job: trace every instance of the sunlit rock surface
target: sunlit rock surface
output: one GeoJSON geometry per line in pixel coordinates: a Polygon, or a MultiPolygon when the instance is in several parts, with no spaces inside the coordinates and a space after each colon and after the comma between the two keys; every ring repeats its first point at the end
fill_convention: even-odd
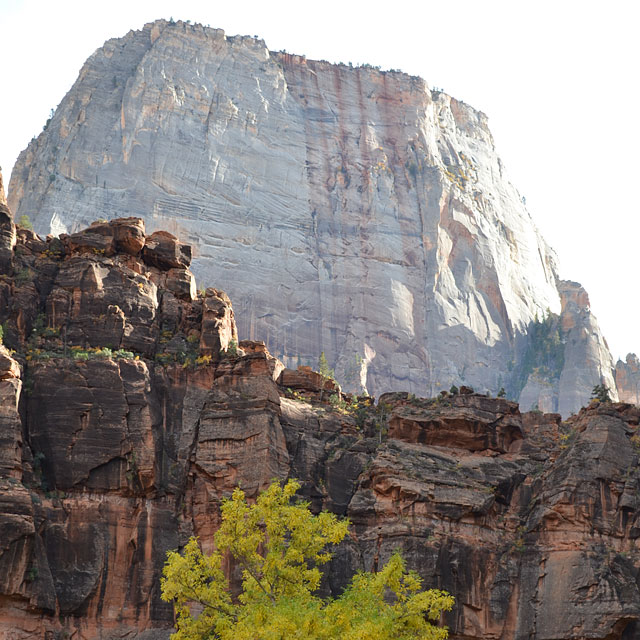
{"type": "MultiPolygon", "coordinates": [[[[72,232],[100,217],[140,216],[151,230],[165,228],[195,247],[194,270],[201,282],[223,287],[233,299],[242,338],[263,340],[287,365],[316,364],[321,351],[349,389],[364,383],[372,394],[397,388],[428,395],[461,382],[496,393],[502,386],[517,399],[526,381],[514,383],[530,324],[548,311],[559,314],[561,306],[554,255],[537,232],[519,194],[507,178],[483,113],[441,92],[431,90],[422,79],[401,73],[338,65],[270,51],[261,39],[225,36],[223,31],[195,25],[158,21],[105,44],[88,59],[75,83],[40,136],[22,153],[11,175],[10,203],[17,216],[29,214],[39,234],[72,232]]],[[[562,383],[552,409],[577,410],[589,397],[592,379],[610,378],[610,363],[605,352],[575,384],[562,383]]],[[[579,335],[576,355],[604,350],[596,335],[579,335]]],[[[545,393],[533,394],[527,389],[527,404],[545,403],[545,393]]]]}

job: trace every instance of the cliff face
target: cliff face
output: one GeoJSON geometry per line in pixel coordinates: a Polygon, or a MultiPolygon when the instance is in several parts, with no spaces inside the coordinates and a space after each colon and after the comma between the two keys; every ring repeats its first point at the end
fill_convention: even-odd
{"type": "MultiPolygon", "coordinates": [[[[529,333],[527,349],[521,365],[519,380],[527,382],[519,395],[519,403],[527,409],[537,408],[549,412],[556,412],[567,416],[584,403],[585,392],[600,384],[613,391],[613,398],[617,399],[616,391],[618,382],[617,368],[614,378],[614,364],[605,339],[591,310],[587,293],[578,283],[570,281],[558,281],[558,287],[561,297],[561,313],[556,316],[551,314],[542,320],[534,322],[529,333]]],[[[621,400],[634,402],[628,395],[621,400]]]]}
{"type": "Polygon", "coordinates": [[[0,173],[0,205],[7,205],[7,201],[6,199],[3,180],[1,170],[0,173]]]}
{"type": "Polygon", "coordinates": [[[13,250],[16,240],[16,234],[15,227],[12,220],[12,215],[7,203],[4,193],[4,189],[2,177],[2,173],[0,171],[0,274],[10,274],[13,254],[13,250]]]}
{"type": "Polygon", "coordinates": [[[621,401],[637,404],[640,404],[640,362],[638,358],[635,354],[629,353],[624,362],[617,360],[615,371],[615,379],[621,401]]]}
{"type": "Polygon", "coordinates": [[[2,490],[0,572],[0,638],[66,637],[75,631],[83,638],[110,637],[123,633],[156,638],[154,629],[172,627],[172,609],[159,600],[159,576],[167,549],[178,546],[186,530],[208,533],[216,526],[218,497],[241,479],[253,494],[271,478],[286,475],[288,455],[277,415],[279,400],[273,379],[282,368],[263,350],[237,358],[235,319],[227,295],[212,288],[197,295],[189,264],[190,249],[163,231],[146,236],[140,219],[127,219],[96,224],[84,232],[44,242],[32,232],[20,228],[9,274],[0,276],[0,314],[5,344],[15,349],[15,355],[0,347],[0,417],[2,490]]]}
{"type": "Polygon", "coordinates": [[[20,228],[8,269],[0,277],[0,316],[5,342],[0,353],[0,638],[164,638],[172,628],[172,609],[159,599],[159,579],[166,552],[196,534],[207,549],[219,519],[218,502],[239,483],[252,497],[274,478],[298,477],[314,509],[326,508],[351,518],[353,535],[332,561],[324,589],[337,591],[355,570],[376,568],[398,547],[430,586],[445,588],[456,597],[456,608],[447,618],[454,639],[632,639],[640,633],[639,548],[640,525],[638,428],[640,410],[625,404],[592,405],[564,423],[557,414],[521,413],[515,403],[462,390],[426,400],[403,393],[384,394],[378,401],[345,397],[346,409],[335,409],[326,401],[341,391],[307,368],[285,369],[260,342],[237,341],[234,315],[226,294],[212,288],[196,294],[189,268],[189,248],[165,232],[146,235],[142,220],[127,219],[96,224],[77,234],[44,240],[20,228]]]}
{"type": "MultiPolygon", "coordinates": [[[[463,381],[495,393],[504,385],[517,398],[528,380],[515,380],[532,322],[548,311],[559,314],[561,306],[554,256],[536,230],[518,194],[506,178],[483,114],[407,75],[326,63],[269,51],[263,41],[245,37],[227,38],[221,30],[159,21],[107,43],[90,58],[43,133],[21,155],[11,176],[10,203],[17,216],[29,214],[38,233],[73,231],[95,219],[134,215],[144,218],[150,228],[166,228],[195,246],[194,270],[202,281],[220,283],[234,299],[242,337],[263,339],[288,364],[315,364],[322,350],[350,389],[364,381],[373,394],[394,388],[429,394],[463,381]]],[[[603,359],[589,363],[580,378],[590,382],[572,390],[558,402],[564,409],[577,410],[590,395],[592,379],[610,375],[611,359],[591,331],[580,332],[575,354],[603,352],[603,359]]],[[[549,394],[534,380],[527,390],[527,404],[536,388],[540,392],[531,404],[543,404],[549,394]]]]}

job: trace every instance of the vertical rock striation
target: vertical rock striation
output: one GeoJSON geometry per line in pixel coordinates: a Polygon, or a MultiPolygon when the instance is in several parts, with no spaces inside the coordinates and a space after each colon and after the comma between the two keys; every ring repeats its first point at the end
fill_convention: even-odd
{"type": "Polygon", "coordinates": [[[11,267],[13,255],[13,251],[16,241],[16,233],[12,218],[11,212],[8,207],[4,192],[4,188],[1,171],[0,174],[0,274],[9,274],[11,271],[11,267]]]}
{"type": "Polygon", "coordinates": [[[82,232],[44,240],[20,227],[12,257],[13,274],[0,277],[0,321],[6,346],[0,345],[0,607],[0,638],[68,637],[101,638],[130,635],[142,638],[167,638],[173,622],[172,608],[159,599],[159,579],[167,550],[177,547],[189,532],[208,539],[218,523],[218,501],[240,482],[254,495],[275,477],[284,477],[289,469],[286,443],[279,419],[279,398],[274,379],[281,371],[263,348],[246,355],[238,347],[234,315],[226,293],[210,288],[198,295],[189,269],[191,249],[166,232],[147,235],[141,219],[128,218],[96,223],[82,232]]]}
{"type": "Polygon", "coordinates": [[[532,324],[524,359],[520,366],[520,380],[526,383],[519,395],[519,403],[526,408],[558,413],[567,416],[581,406],[596,385],[604,384],[610,391],[613,399],[618,399],[617,379],[614,375],[614,364],[605,339],[591,310],[588,295],[582,286],[576,282],[559,280],[558,287],[561,297],[561,310],[559,315],[550,314],[532,324]]]}
{"type": "Polygon", "coordinates": [[[0,205],[7,205],[7,201],[6,199],[3,180],[1,170],[0,171],[0,205]]]}
{"type": "MultiPolygon", "coordinates": [[[[96,223],[74,234],[44,240],[20,227],[11,257],[12,273],[0,276],[0,319],[5,344],[0,351],[0,639],[167,639],[172,630],[173,610],[159,598],[159,581],[167,550],[179,548],[194,534],[208,550],[220,519],[219,502],[240,484],[252,498],[275,478],[297,477],[313,509],[329,509],[352,520],[352,535],[332,560],[322,589],[336,594],[357,569],[375,569],[398,547],[429,587],[447,588],[456,598],[456,607],[447,618],[452,640],[629,640],[640,633],[640,501],[640,409],[626,404],[594,403],[563,423],[558,413],[520,413],[517,403],[476,393],[467,387],[426,400],[400,391],[379,398],[343,396],[335,383],[303,366],[292,372],[270,355],[263,342],[237,340],[235,317],[225,293],[211,287],[196,294],[186,246],[168,233],[147,235],[141,219],[128,218],[96,223]]],[[[582,293],[572,283],[566,283],[568,304],[582,293]]]]}
{"type": "Polygon", "coordinates": [[[630,353],[626,356],[625,362],[618,360],[615,370],[615,378],[619,396],[621,401],[640,405],[640,362],[636,354],[630,353]]]}
{"type": "MultiPolygon", "coordinates": [[[[561,305],[554,254],[539,235],[516,189],[508,181],[483,113],[441,92],[430,90],[421,78],[366,67],[353,68],[270,51],[261,39],[225,36],[223,31],[195,25],[158,21],[106,43],[90,57],[43,133],[22,153],[11,175],[10,202],[17,214],[29,213],[39,233],[74,231],[94,219],[133,215],[144,218],[149,228],[166,228],[195,246],[194,270],[202,281],[219,283],[233,297],[242,337],[263,339],[287,363],[315,364],[322,350],[350,388],[364,381],[371,392],[400,389],[429,394],[462,382],[496,392],[503,386],[519,394],[527,380],[514,384],[532,321],[547,312],[560,313],[561,305]]],[[[609,359],[597,336],[578,334],[575,358],[586,351],[602,353],[581,379],[608,378],[609,359]]],[[[577,410],[591,391],[581,384],[567,391],[559,402],[563,410],[577,410]]],[[[573,337],[567,344],[567,363],[573,359],[573,337]]],[[[526,390],[530,400],[535,384],[526,390]]]]}

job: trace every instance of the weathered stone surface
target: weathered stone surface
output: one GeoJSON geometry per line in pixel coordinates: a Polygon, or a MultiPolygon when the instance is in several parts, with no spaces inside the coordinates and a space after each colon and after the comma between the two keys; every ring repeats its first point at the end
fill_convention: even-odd
{"type": "Polygon", "coordinates": [[[523,438],[521,422],[517,404],[501,399],[493,399],[477,395],[463,394],[443,398],[440,403],[435,405],[413,398],[401,397],[405,394],[385,394],[380,398],[381,403],[390,402],[393,409],[393,415],[389,422],[389,437],[407,442],[431,445],[455,446],[471,451],[495,451],[503,454],[509,451],[512,445],[523,438]]]}
{"type": "Polygon", "coordinates": [[[340,388],[336,381],[312,370],[311,367],[302,365],[297,370],[293,370],[286,368],[282,370],[279,379],[279,383],[282,387],[296,391],[304,392],[307,398],[311,397],[318,400],[326,399],[333,394],[340,394],[340,388]]]}
{"type": "Polygon", "coordinates": [[[0,174],[0,274],[10,273],[13,254],[13,248],[16,242],[16,233],[15,226],[12,219],[11,212],[8,207],[4,192],[1,171],[0,174]]]}
{"type": "Polygon", "coordinates": [[[562,299],[562,309],[561,320],[566,342],[565,351],[565,364],[558,385],[558,412],[565,416],[585,403],[585,390],[591,391],[596,384],[604,384],[610,389],[613,400],[618,399],[614,377],[614,364],[605,340],[591,311],[587,293],[578,283],[567,281],[560,281],[560,291],[562,299]]]}
{"type": "Polygon", "coordinates": [[[94,253],[100,255],[111,256],[118,252],[135,256],[139,254],[145,243],[144,222],[138,218],[121,218],[106,222],[95,222],[87,229],[71,235],[62,234],[61,239],[66,246],[69,253],[94,253]]]}
{"type": "Polygon", "coordinates": [[[522,408],[547,412],[558,412],[565,416],[577,411],[590,395],[594,386],[603,384],[608,388],[613,399],[618,400],[613,363],[607,344],[595,318],[590,311],[589,297],[583,287],[576,282],[559,280],[557,284],[561,297],[561,312],[557,315],[548,313],[532,324],[529,334],[527,349],[520,363],[515,364],[526,369],[515,376],[523,383],[520,391],[516,396],[522,408]]]}
{"type": "Polygon", "coordinates": [[[143,361],[105,359],[84,362],[55,359],[49,362],[39,363],[31,368],[34,387],[29,399],[29,414],[27,422],[31,447],[35,456],[39,451],[44,456],[43,471],[47,485],[66,491],[79,486],[87,486],[96,491],[124,490],[134,482],[147,490],[153,483],[154,460],[156,448],[149,438],[152,426],[148,399],[144,390],[150,386],[149,370],[143,361]],[[141,402],[146,419],[141,421],[140,410],[132,412],[130,404],[135,400],[141,402]],[[126,477],[135,467],[135,477],[128,483],[126,477]]]}
{"type": "Polygon", "coordinates": [[[285,368],[281,361],[271,355],[266,347],[265,343],[261,341],[255,341],[243,340],[238,344],[242,355],[247,354],[265,354],[269,367],[272,379],[278,381],[282,372],[285,368]]]}
{"type": "Polygon", "coordinates": [[[0,343],[0,381],[15,378],[20,378],[20,368],[18,363],[11,356],[8,350],[0,343]]]}
{"type": "MultiPolygon", "coordinates": [[[[35,212],[34,227],[41,233],[76,231],[99,215],[105,218],[134,215],[144,218],[149,228],[166,227],[195,246],[194,270],[204,282],[214,282],[231,293],[244,337],[261,340],[290,367],[316,363],[321,350],[350,389],[363,385],[373,394],[396,389],[433,396],[440,389],[466,382],[483,391],[509,389],[532,322],[548,310],[560,313],[562,292],[558,289],[555,257],[535,228],[517,190],[509,182],[484,114],[406,74],[338,65],[270,51],[261,39],[226,36],[221,30],[159,20],[106,44],[89,58],[44,132],[22,153],[12,173],[9,198],[16,215],[35,212]]],[[[534,383],[525,392],[526,407],[537,404],[566,415],[587,402],[594,379],[609,378],[610,358],[599,333],[574,331],[566,342],[567,370],[551,395],[534,383]]],[[[188,266],[190,257],[168,235],[149,236],[144,259],[157,267],[188,266]]]]}
{"type": "Polygon", "coordinates": [[[6,199],[1,169],[0,172],[0,205],[7,205],[7,201],[6,199]]]}
{"type": "Polygon", "coordinates": [[[0,478],[10,478],[15,479],[21,477],[22,457],[22,424],[18,410],[22,385],[20,366],[10,355],[6,348],[0,344],[0,478]]]}
{"type": "MultiPolygon", "coordinates": [[[[22,484],[23,439],[22,422],[19,412],[20,395],[22,386],[18,364],[9,354],[4,346],[0,345],[0,598],[22,597],[26,594],[23,585],[23,576],[37,561],[37,555],[32,547],[32,540],[35,529],[32,504],[29,494],[22,484]]],[[[33,604],[49,611],[53,609],[41,598],[32,597],[33,604]]],[[[0,622],[0,638],[3,632],[3,623],[0,622]]],[[[4,610],[0,603],[0,611],[4,610]]],[[[3,616],[0,612],[1,621],[3,616]]]]}
{"type": "Polygon", "coordinates": [[[159,268],[144,263],[141,254],[145,238],[140,220],[125,220],[98,224],[61,241],[49,237],[46,242],[22,230],[14,254],[15,276],[7,280],[7,304],[0,306],[0,322],[8,328],[4,338],[18,353],[13,357],[0,345],[0,638],[46,638],[55,633],[87,638],[109,638],[134,634],[140,638],[167,638],[173,621],[172,608],[159,600],[159,578],[167,549],[178,546],[191,533],[208,540],[218,521],[218,501],[233,488],[235,476],[254,494],[276,477],[288,474],[288,452],[279,419],[279,396],[275,380],[282,368],[264,349],[227,358],[217,350],[217,366],[198,343],[226,345],[237,336],[229,299],[223,292],[210,289],[204,298],[173,295],[175,281],[193,282],[185,267],[159,268]],[[109,240],[96,252],[96,235],[109,240]]]}
{"type": "Polygon", "coordinates": [[[249,494],[256,495],[258,491],[267,487],[273,478],[286,477],[289,469],[289,459],[283,432],[279,421],[280,407],[280,398],[265,354],[258,353],[224,363],[218,368],[216,382],[207,399],[200,416],[195,467],[211,480],[216,496],[227,495],[240,483],[249,494]]]}
{"type": "Polygon", "coordinates": [[[145,244],[144,225],[140,219],[129,218],[94,224],[86,230],[59,239],[48,237],[46,243],[30,232],[21,229],[14,259],[16,274],[13,287],[0,290],[7,302],[0,314],[0,320],[8,319],[7,333],[26,338],[36,326],[39,315],[44,325],[36,328],[44,348],[48,340],[56,346],[75,345],[84,348],[126,350],[152,357],[166,352],[172,360],[179,353],[186,355],[200,341],[205,352],[216,357],[238,338],[230,299],[222,292],[210,288],[201,300],[197,294],[193,274],[184,267],[153,266],[144,262],[141,252],[145,244]],[[37,292],[45,303],[40,309],[37,292]]]}
{"type": "Polygon", "coordinates": [[[635,354],[629,353],[623,363],[620,359],[616,364],[615,371],[615,380],[619,398],[623,402],[632,403],[638,405],[640,404],[640,362],[635,354]]]}
{"type": "Polygon", "coordinates": [[[177,298],[166,286],[170,271],[151,266],[123,245],[111,256],[86,252],[20,231],[14,255],[15,275],[5,280],[10,293],[0,315],[15,355],[0,346],[0,638],[168,638],[174,621],[171,607],[159,599],[159,581],[167,550],[179,547],[194,534],[208,550],[219,521],[219,503],[239,483],[252,498],[274,478],[298,477],[302,482],[302,494],[315,509],[327,508],[352,520],[352,537],[338,549],[322,588],[337,594],[356,570],[379,568],[398,547],[428,585],[448,589],[456,598],[455,609],[446,618],[453,640],[628,640],[640,634],[640,406],[594,402],[564,423],[558,413],[520,413],[516,403],[475,393],[469,387],[426,400],[403,392],[383,394],[378,401],[346,395],[310,369],[286,370],[257,340],[230,346],[236,331],[228,297],[214,288],[195,300],[177,298]],[[109,339],[114,348],[124,345],[125,326],[154,337],[138,350],[108,350],[90,340],[109,339]],[[105,307],[105,298],[118,292],[128,302],[105,307]]]}
{"type": "Polygon", "coordinates": [[[180,243],[176,237],[164,231],[157,231],[146,238],[143,256],[145,262],[150,265],[155,266],[161,269],[174,268],[188,268],[191,262],[191,246],[180,243]]]}
{"type": "Polygon", "coordinates": [[[200,340],[200,348],[202,352],[217,358],[221,352],[228,350],[232,342],[237,346],[238,338],[234,315],[229,298],[225,293],[209,287],[205,292],[203,300],[202,325],[200,340]]]}
{"type": "Polygon", "coordinates": [[[177,268],[171,268],[166,274],[164,283],[166,288],[178,298],[190,301],[197,298],[196,284],[194,276],[188,270],[177,268]]]}
{"type": "MultiPolygon", "coordinates": [[[[389,439],[378,451],[349,505],[348,513],[356,529],[358,543],[352,554],[363,558],[368,569],[381,564],[398,545],[431,586],[440,586],[457,594],[455,611],[447,618],[455,638],[546,638],[633,638],[638,630],[640,599],[636,578],[639,565],[636,494],[638,454],[630,439],[636,431],[637,412],[628,405],[601,405],[582,412],[557,432],[558,416],[550,419],[542,414],[525,414],[522,418],[525,437],[517,453],[490,454],[462,450],[454,433],[449,446],[416,445],[389,439]],[[544,427],[536,444],[535,437],[538,425],[544,427]]],[[[453,406],[437,408],[443,415],[459,411],[453,406]]],[[[485,400],[500,413],[499,400],[485,400]]]]}

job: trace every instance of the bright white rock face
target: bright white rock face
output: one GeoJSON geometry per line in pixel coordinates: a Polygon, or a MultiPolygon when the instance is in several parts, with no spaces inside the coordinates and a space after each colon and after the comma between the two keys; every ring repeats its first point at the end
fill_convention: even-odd
{"type": "MultiPolygon", "coordinates": [[[[342,379],[346,370],[351,385],[363,376],[371,393],[400,389],[427,396],[460,383],[495,392],[502,386],[519,393],[512,380],[532,319],[561,309],[554,255],[541,237],[497,155],[484,114],[406,74],[336,65],[269,51],[263,41],[246,37],[227,38],[221,30],[159,21],[107,43],[90,57],[44,132],[22,153],[12,175],[9,198],[16,216],[29,214],[38,233],[72,231],[102,217],[141,216],[150,230],[167,229],[195,247],[194,269],[200,285],[224,288],[233,301],[241,338],[261,339],[290,366],[316,363],[321,350],[342,379]]],[[[581,404],[589,390],[582,389],[569,403],[571,411],[581,404]]]]}

